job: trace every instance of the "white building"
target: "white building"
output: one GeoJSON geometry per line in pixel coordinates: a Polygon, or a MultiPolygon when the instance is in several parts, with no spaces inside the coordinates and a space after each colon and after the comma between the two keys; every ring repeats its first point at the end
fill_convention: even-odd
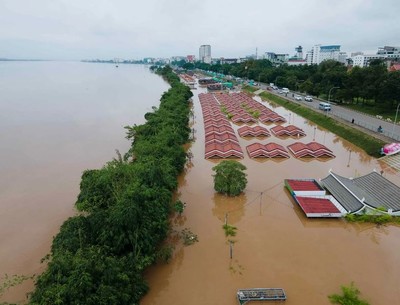
{"type": "Polygon", "coordinates": [[[400,58],[400,47],[384,46],[386,47],[382,47],[378,48],[378,52],[377,53],[378,55],[382,55],[387,59],[396,59],[400,58]]]}
{"type": "Polygon", "coordinates": [[[368,66],[370,61],[372,60],[379,59],[385,59],[385,56],[380,54],[368,54],[370,55],[364,54],[359,54],[355,56],[354,55],[351,59],[353,60],[353,66],[363,67],[367,67],[368,66]]]}
{"type": "Polygon", "coordinates": [[[209,45],[201,45],[199,49],[199,60],[202,62],[210,64],[211,62],[211,46],[209,45]]]}
{"type": "Polygon", "coordinates": [[[314,45],[314,46],[311,50],[307,52],[306,57],[307,64],[311,65],[312,64],[320,64],[322,61],[327,60],[335,60],[344,63],[346,62],[346,58],[347,56],[345,52],[341,52],[340,49],[340,45],[333,45],[323,46],[319,44],[320,45],[314,45]]]}
{"type": "Polygon", "coordinates": [[[362,52],[352,53],[352,57],[351,58],[353,62],[353,66],[366,67],[368,66],[371,60],[375,60],[378,59],[386,61],[390,64],[391,61],[400,59],[400,47],[384,46],[386,47],[382,47],[378,48],[378,50],[376,54],[363,54],[362,52]]]}

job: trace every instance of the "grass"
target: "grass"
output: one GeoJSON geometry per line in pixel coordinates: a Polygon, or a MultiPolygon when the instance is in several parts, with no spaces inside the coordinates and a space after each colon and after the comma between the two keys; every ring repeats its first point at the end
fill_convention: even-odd
{"type": "Polygon", "coordinates": [[[243,89],[252,93],[260,89],[252,86],[250,86],[246,85],[242,87],[243,89]]]}
{"type": "MultiPolygon", "coordinates": [[[[307,107],[291,102],[267,92],[260,93],[261,98],[274,102],[293,112],[298,114],[348,141],[359,147],[372,157],[380,157],[380,149],[386,144],[383,141],[375,138],[358,130],[341,123],[330,117],[319,113],[307,107]]],[[[248,90],[246,86],[244,89],[248,90]]]]}

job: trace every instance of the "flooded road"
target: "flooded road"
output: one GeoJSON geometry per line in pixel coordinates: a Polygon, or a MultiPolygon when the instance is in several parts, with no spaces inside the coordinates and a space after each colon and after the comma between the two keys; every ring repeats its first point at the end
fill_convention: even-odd
{"type": "MultiPolygon", "coordinates": [[[[246,158],[240,161],[247,167],[248,183],[245,193],[237,198],[229,198],[216,194],[213,189],[212,169],[219,161],[204,160],[204,130],[201,109],[197,96],[203,89],[194,90],[194,99],[196,140],[190,147],[193,159],[185,174],[180,177],[179,198],[188,204],[182,216],[176,216],[172,221],[176,231],[187,227],[198,236],[199,242],[187,247],[177,243],[174,256],[169,264],[160,264],[150,269],[146,274],[151,290],[142,301],[141,305],[175,304],[202,305],[206,304],[237,305],[236,294],[237,289],[260,287],[280,287],[285,289],[288,298],[285,304],[329,305],[328,295],[340,292],[340,285],[349,285],[352,281],[359,288],[364,298],[374,305],[398,304],[400,297],[400,228],[395,226],[377,226],[369,224],[351,224],[339,219],[308,219],[291,198],[283,183],[284,178],[325,178],[330,169],[342,176],[355,177],[369,173],[373,170],[384,171],[383,175],[398,185],[400,181],[398,173],[391,171],[350,143],[279,106],[266,105],[306,132],[307,136],[300,139],[280,139],[273,136],[260,140],[238,138],[246,158]],[[288,159],[257,161],[248,157],[245,146],[255,142],[267,143],[274,142],[286,146],[295,142],[309,143],[314,140],[332,149],[337,158],[323,160],[312,159],[305,161],[297,159],[292,156],[288,159]],[[229,239],[225,237],[222,227],[226,216],[228,223],[237,227],[237,236],[229,238],[233,241],[233,258],[230,259],[229,239]]],[[[275,124],[265,126],[269,129],[275,124]]]]}
{"type": "MultiPolygon", "coordinates": [[[[0,137],[1,141],[0,160],[0,276],[17,274],[30,276],[41,272],[42,268],[40,261],[49,251],[53,236],[57,233],[62,222],[75,213],[74,206],[78,193],[81,174],[86,169],[99,168],[116,156],[115,149],[119,149],[121,153],[127,152],[130,144],[125,138],[123,126],[144,123],[144,113],[151,111],[151,106],[157,106],[162,93],[170,87],[158,76],[149,72],[148,67],[135,65],[121,65],[117,68],[110,64],[96,64],[72,62],[0,62],[0,137]]],[[[33,289],[32,282],[27,282],[7,292],[0,301],[17,302],[25,299],[25,293],[33,289]]]]}

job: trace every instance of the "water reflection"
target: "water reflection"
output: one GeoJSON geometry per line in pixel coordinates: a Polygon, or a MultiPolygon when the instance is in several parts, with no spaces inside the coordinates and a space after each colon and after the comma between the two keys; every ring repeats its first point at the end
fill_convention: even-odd
{"type": "Polygon", "coordinates": [[[212,209],[213,215],[217,217],[221,222],[225,223],[226,220],[228,224],[234,224],[238,222],[243,216],[245,211],[244,206],[247,201],[247,197],[245,193],[235,197],[231,197],[217,193],[215,193],[213,197],[214,206],[212,209]]]}

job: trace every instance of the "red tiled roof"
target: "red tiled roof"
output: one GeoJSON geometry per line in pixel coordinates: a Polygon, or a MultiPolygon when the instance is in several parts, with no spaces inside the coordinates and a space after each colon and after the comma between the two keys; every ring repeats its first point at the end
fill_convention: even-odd
{"type": "Polygon", "coordinates": [[[311,213],[340,213],[340,212],[332,202],[328,199],[323,198],[303,197],[296,196],[296,198],[299,203],[299,204],[303,210],[306,214],[311,213]]]}
{"type": "Polygon", "coordinates": [[[272,158],[276,157],[280,157],[289,158],[289,155],[284,147],[278,144],[274,143],[269,143],[265,145],[263,145],[260,143],[254,143],[252,144],[247,146],[246,149],[248,153],[251,158],[262,157],[272,158]]]}
{"type": "Polygon", "coordinates": [[[304,136],[306,135],[303,130],[298,127],[293,125],[289,125],[285,127],[279,125],[272,128],[271,127],[271,132],[276,136],[304,136]]]}
{"type": "Polygon", "coordinates": [[[287,179],[286,181],[287,183],[293,191],[320,191],[321,189],[319,185],[313,180],[303,180],[287,179]]]}
{"type": "Polygon", "coordinates": [[[335,157],[332,151],[323,145],[319,143],[315,142],[311,142],[307,144],[306,144],[298,142],[292,144],[287,146],[287,147],[296,158],[307,157],[335,157]]]}

